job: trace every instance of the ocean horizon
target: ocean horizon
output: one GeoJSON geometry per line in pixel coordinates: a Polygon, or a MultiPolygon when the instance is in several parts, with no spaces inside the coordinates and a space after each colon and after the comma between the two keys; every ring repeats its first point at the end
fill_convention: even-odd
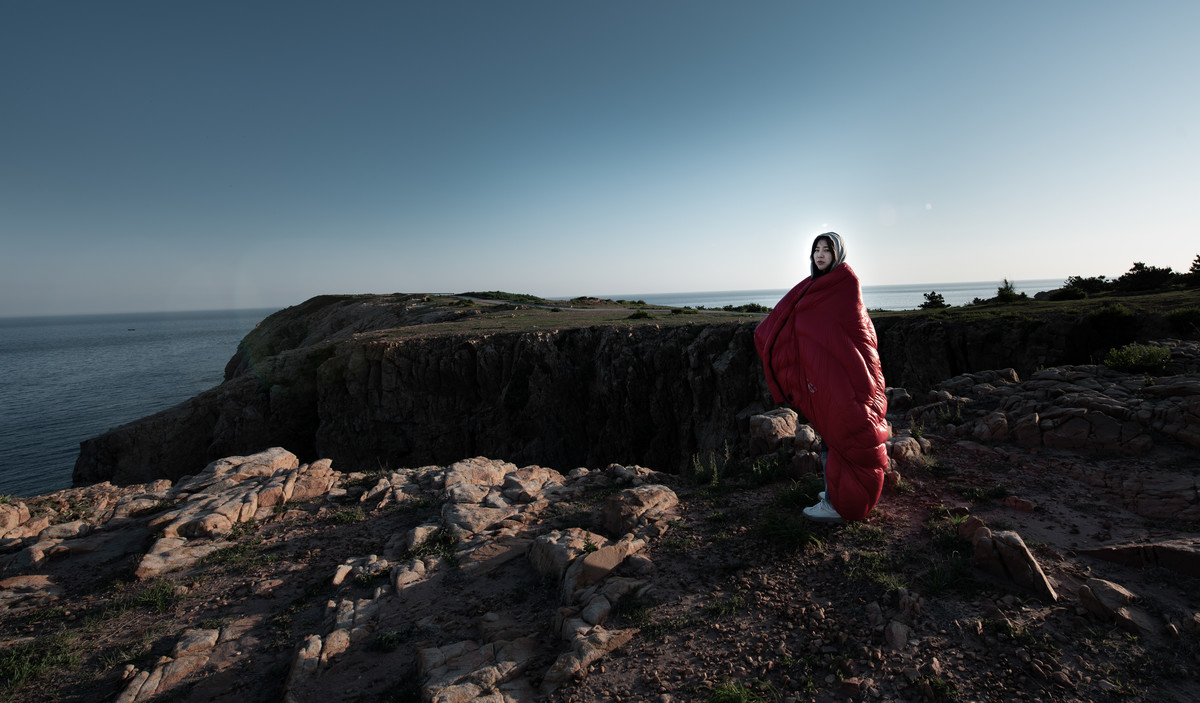
{"type": "MultiPolygon", "coordinates": [[[[870,310],[896,311],[917,309],[924,302],[926,293],[936,292],[942,295],[948,305],[959,306],[971,303],[977,298],[984,299],[995,297],[1004,281],[984,281],[978,282],[932,283],[862,286],[864,305],[870,310]]],[[[777,289],[687,292],[681,293],[628,294],[597,296],[617,300],[641,300],[648,304],[678,307],[691,307],[720,308],[728,305],[739,306],[753,303],[772,308],[791,288],[777,289]]],[[[1027,279],[1010,281],[1016,291],[1033,297],[1036,293],[1061,288],[1066,277],[1051,279],[1027,279]]]]}
{"type": "MultiPolygon", "coordinates": [[[[243,337],[278,307],[236,310],[147,313],[66,315],[0,318],[0,397],[0,495],[32,496],[69,488],[80,442],[132,421],[165,410],[221,383],[225,367],[243,337]]],[[[914,310],[924,301],[924,294],[936,290],[950,305],[962,305],[978,298],[993,298],[1002,281],[863,287],[864,301],[869,310],[914,310]]],[[[718,308],[755,303],[772,308],[788,289],[601,295],[616,300],[640,300],[655,305],[718,308]]],[[[1062,286],[1060,279],[1013,280],[1015,288],[1030,295],[1062,286]]]]}

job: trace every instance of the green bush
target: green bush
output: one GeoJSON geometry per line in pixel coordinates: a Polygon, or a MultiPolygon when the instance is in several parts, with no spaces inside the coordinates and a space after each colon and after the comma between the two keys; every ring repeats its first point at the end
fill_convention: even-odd
{"type": "Polygon", "coordinates": [[[653,319],[653,317],[650,313],[645,310],[638,310],[633,313],[626,318],[631,320],[642,319],[653,319]]]}
{"type": "Polygon", "coordinates": [[[1028,295],[1022,292],[1020,293],[1015,289],[1015,285],[1006,278],[1005,278],[1002,286],[998,287],[996,299],[998,302],[1009,303],[1028,299],[1028,295]]]}
{"type": "Polygon", "coordinates": [[[924,294],[925,302],[920,304],[918,308],[925,309],[940,309],[950,307],[945,301],[943,295],[934,291],[924,294]]]}
{"type": "Polygon", "coordinates": [[[1120,348],[1111,349],[1104,358],[1103,363],[1108,368],[1119,371],[1138,373],[1161,373],[1165,371],[1166,365],[1170,358],[1170,352],[1168,348],[1159,346],[1152,346],[1134,343],[1120,348]]]}
{"type": "Polygon", "coordinates": [[[1088,298],[1088,292],[1084,289],[1080,287],[1071,285],[1050,292],[1048,296],[1050,300],[1076,300],[1088,298]]]}
{"type": "Polygon", "coordinates": [[[1158,290],[1164,288],[1174,280],[1177,276],[1170,267],[1163,268],[1152,266],[1148,266],[1142,262],[1135,262],[1129,271],[1123,274],[1115,281],[1115,285],[1118,290],[1125,292],[1138,292],[1158,290]]]}
{"type": "Polygon", "coordinates": [[[1069,276],[1065,282],[1063,288],[1074,288],[1089,294],[1095,294],[1103,292],[1111,288],[1113,282],[1108,280],[1102,275],[1097,277],[1093,277],[1069,276]]]}
{"type": "Polygon", "coordinates": [[[771,308],[765,306],[757,303],[751,303],[739,306],[727,305],[722,308],[723,311],[734,312],[759,313],[765,314],[770,312],[771,308]]]}
{"type": "Polygon", "coordinates": [[[1200,308],[1196,307],[1189,307],[1173,311],[1167,315],[1168,322],[1173,330],[1182,336],[1191,336],[1200,334],[1200,308]]]}

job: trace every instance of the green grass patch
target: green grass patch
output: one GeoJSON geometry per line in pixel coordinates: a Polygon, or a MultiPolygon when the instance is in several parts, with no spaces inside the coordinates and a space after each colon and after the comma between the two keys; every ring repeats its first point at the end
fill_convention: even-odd
{"type": "Polygon", "coordinates": [[[440,556],[452,567],[456,568],[459,564],[456,551],[460,539],[448,530],[440,528],[420,543],[406,551],[400,561],[405,561],[422,558],[428,556],[440,556]]]}
{"type": "Polygon", "coordinates": [[[265,566],[279,560],[279,555],[269,554],[264,554],[257,549],[262,542],[261,538],[255,538],[246,542],[232,545],[214,551],[201,560],[201,564],[221,566],[233,572],[244,573],[252,569],[265,566]]]}
{"type": "Polygon", "coordinates": [[[464,297],[503,301],[512,303],[536,305],[548,304],[550,301],[540,297],[528,294],[512,293],[501,291],[474,291],[458,294],[464,297]]]}
{"type": "Polygon", "coordinates": [[[361,506],[339,510],[334,512],[330,515],[329,520],[337,524],[352,524],[364,520],[366,516],[361,506]]]}
{"type": "Polygon", "coordinates": [[[744,681],[728,680],[711,689],[705,699],[706,703],[772,703],[779,700],[780,693],[771,683],[755,679],[744,681]]]}
{"type": "Polygon", "coordinates": [[[957,492],[966,499],[978,504],[985,504],[998,501],[1012,494],[1003,484],[989,487],[976,487],[966,486],[950,483],[949,488],[957,492]]]}
{"type": "Polygon", "coordinates": [[[81,651],[76,642],[76,634],[64,629],[47,636],[40,637],[34,640],[5,647],[0,653],[0,681],[4,691],[12,691],[27,683],[49,675],[56,670],[78,667],[82,659],[81,651]]]}
{"type": "Polygon", "coordinates": [[[802,515],[774,509],[768,509],[758,527],[758,531],[761,537],[776,548],[789,552],[795,552],[811,547],[819,548],[824,544],[813,532],[808,522],[802,515]]]}

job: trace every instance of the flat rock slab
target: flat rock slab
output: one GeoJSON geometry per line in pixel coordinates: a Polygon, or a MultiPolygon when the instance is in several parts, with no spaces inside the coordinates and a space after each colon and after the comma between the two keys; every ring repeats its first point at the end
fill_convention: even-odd
{"type": "Polygon", "coordinates": [[[1118,563],[1138,567],[1156,566],[1168,569],[1192,577],[1200,577],[1200,539],[1181,539],[1147,544],[1120,545],[1084,550],[1079,553],[1118,563]]]}

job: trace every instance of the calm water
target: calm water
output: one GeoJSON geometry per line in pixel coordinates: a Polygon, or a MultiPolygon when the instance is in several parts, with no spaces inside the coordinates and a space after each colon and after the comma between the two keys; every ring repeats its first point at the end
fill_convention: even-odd
{"type": "Polygon", "coordinates": [[[120,425],[170,407],[222,382],[225,363],[235,354],[238,342],[274,309],[264,310],[44,317],[38,318],[0,318],[0,469],[0,495],[30,496],[69,487],[80,442],[120,425]]]}
{"type": "MultiPolygon", "coordinates": [[[[0,478],[0,495],[32,496],[69,487],[80,441],[175,405],[222,382],[224,366],[236,350],[239,340],[275,309],[258,310],[0,319],[0,478]]],[[[918,308],[927,292],[938,291],[952,306],[994,296],[1001,282],[865,286],[863,299],[869,309],[897,310],[918,308]]],[[[715,308],[752,303],[773,307],[787,290],[763,290],[607,296],[616,299],[640,299],[653,304],[715,308]]],[[[1061,286],[1062,279],[1013,282],[1018,290],[1032,294],[1061,286]]]]}
{"type": "MultiPolygon", "coordinates": [[[[908,310],[918,308],[925,300],[925,293],[937,291],[949,305],[963,305],[977,298],[986,299],[995,297],[1002,281],[986,282],[915,284],[888,286],[863,286],[864,304],[871,310],[908,310]]],[[[789,289],[765,290],[626,295],[604,296],[615,299],[642,300],[649,304],[717,308],[727,305],[737,306],[752,303],[773,307],[789,289]]],[[[1064,279],[1046,279],[1011,281],[1017,291],[1026,293],[1031,297],[1037,293],[1062,287],[1064,279]]]]}

